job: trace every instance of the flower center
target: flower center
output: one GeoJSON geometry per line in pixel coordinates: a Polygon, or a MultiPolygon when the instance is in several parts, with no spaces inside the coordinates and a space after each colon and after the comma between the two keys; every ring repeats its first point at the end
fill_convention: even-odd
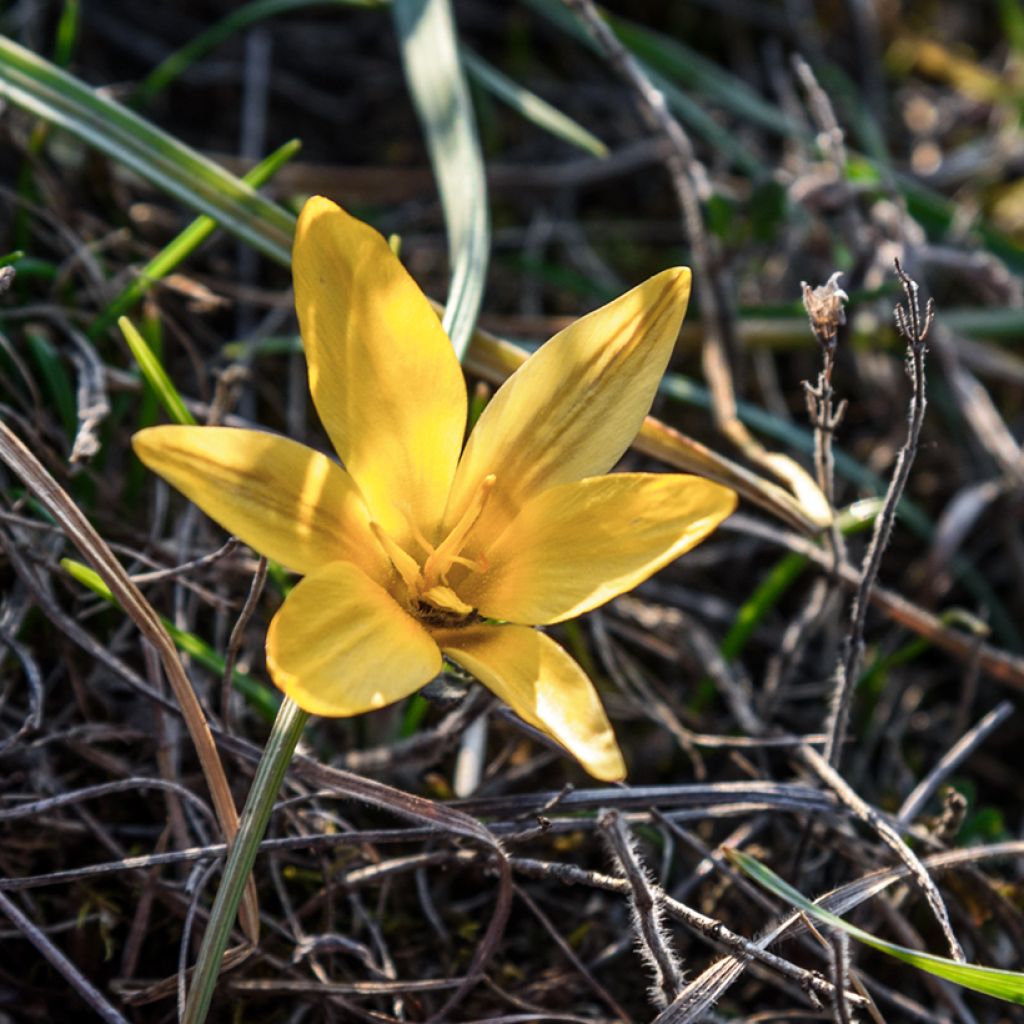
{"type": "Polygon", "coordinates": [[[406,603],[411,613],[428,625],[449,627],[469,624],[478,619],[475,609],[461,600],[449,584],[447,576],[453,565],[460,565],[474,572],[484,571],[487,567],[485,558],[470,559],[461,554],[473,528],[482,514],[495,485],[496,477],[491,473],[482,480],[465,512],[438,546],[432,545],[414,523],[410,523],[410,532],[425,554],[422,564],[391,537],[376,523],[369,524],[406,588],[406,603]]]}

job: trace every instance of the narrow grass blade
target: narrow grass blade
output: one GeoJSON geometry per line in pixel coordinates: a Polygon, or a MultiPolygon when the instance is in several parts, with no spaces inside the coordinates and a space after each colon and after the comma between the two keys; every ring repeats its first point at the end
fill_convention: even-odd
{"type": "Polygon", "coordinates": [[[185,71],[230,37],[267,18],[314,6],[346,6],[375,7],[386,6],[386,0],[255,0],[236,9],[166,58],[148,75],[133,93],[132,102],[137,105],[149,102],[185,71]]]}
{"type": "Polygon", "coordinates": [[[755,858],[739,850],[726,848],[725,852],[730,862],[769,891],[825,925],[840,930],[860,942],[916,968],[965,988],[1015,1004],[1024,1005],[1024,973],[961,963],[931,954],[921,952],[880,939],[846,921],[809,900],[755,858]]]}
{"type": "Polygon", "coordinates": [[[441,198],[447,231],[452,276],[443,322],[461,361],[470,340],[483,297],[487,269],[490,231],[484,168],[474,115],[458,55],[455,28],[448,0],[394,0],[392,11],[408,84],[424,131],[441,198]]]}
{"type": "Polygon", "coordinates": [[[57,26],[55,35],[54,58],[55,63],[61,67],[66,67],[70,64],[78,39],[78,35],[80,11],[80,0],[65,0],[57,26]]]}
{"type": "Polygon", "coordinates": [[[42,335],[33,331],[27,331],[25,340],[27,348],[42,376],[45,389],[58,412],[61,421],[70,442],[74,437],[77,427],[77,406],[73,384],[54,346],[42,335]]]}
{"type": "Polygon", "coordinates": [[[181,425],[195,425],[196,421],[185,405],[180,395],[168,376],[162,365],[140,333],[127,317],[121,317],[117,323],[145,379],[172,420],[181,425]]]}
{"type": "MultiPolygon", "coordinates": [[[[165,277],[189,257],[216,229],[217,223],[214,218],[202,214],[146,264],[135,278],[107,307],[88,328],[88,336],[93,340],[110,327],[121,315],[125,313],[158,281],[165,277]]],[[[282,166],[294,157],[302,146],[297,138],[284,144],[245,174],[241,180],[254,188],[259,188],[272,178],[282,166]]]]}
{"type": "Polygon", "coordinates": [[[0,35],[0,97],[66,131],[120,163],[191,208],[211,216],[256,250],[287,267],[295,221],[290,213],[258,194],[253,188],[155,126],[44,59],[0,35]]]}
{"type": "MultiPolygon", "coordinates": [[[[226,666],[225,659],[204,641],[192,633],[178,628],[161,615],[161,621],[177,647],[216,675],[222,676],[226,666]]],[[[232,682],[234,687],[265,720],[273,722],[280,703],[274,691],[256,678],[236,669],[233,673],[232,682]]],[[[98,573],[82,563],[70,558],[62,558],[60,564],[70,576],[101,598],[118,607],[118,602],[98,573]]]]}
{"type": "Polygon", "coordinates": [[[198,956],[182,1019],[183,1024],[204,1024],[217,982],[222,958],[241,899],[284,777],[309,715],[290,700],[286,698],[280,708],[258,766],[240,819],[238,832],[228,851],[227,859],[198,956]]]}
{"type": "Polygon", "coordinates": [[[484,88],[507,104],[525,119],[558,138],[596,157],[603,158],[608,155],[608,147],[596,136],[570,117],[537,95],[506,76],[478,55],[462,46],[460,52],[463,64],[468,75],[484,88]]]}

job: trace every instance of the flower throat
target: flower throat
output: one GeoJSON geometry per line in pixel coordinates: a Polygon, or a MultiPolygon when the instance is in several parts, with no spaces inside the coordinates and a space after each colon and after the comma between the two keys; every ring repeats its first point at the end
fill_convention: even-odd
{"type": "Polygon", "coordinates": [[[495,485],[496,476],[490,473],[481,481],[463,515],[438,546],[432,545],[414,523],[409,522],[410,531],[426,557],[421,564],[392,538],[375,521],[370,524],[372,531],[386,552],[394,568],[404,582],[408,592],[409,611],[426,624],[443,627],[454,627],[468,625],[480,619],[473,607],[462,601],[448,583],[447,575],[455,564],[474,572],[482,572],[488,567],[484,557],[473,559],[463,557],[461,553],[473,528],[482,515],[495,485]]]}

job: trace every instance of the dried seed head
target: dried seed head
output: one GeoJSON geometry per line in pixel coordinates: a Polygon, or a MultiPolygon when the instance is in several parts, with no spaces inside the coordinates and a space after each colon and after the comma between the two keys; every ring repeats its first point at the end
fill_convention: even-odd
{"type": "Polygon", "coordinates": [[[825,284],[812,289],[806,282],[802,282],[803,303],[809,318],[811,328],[821,344],[830,350],[836,343],[839,328],[846,323],[844,304],[849,298],[838,282],[842,274],[838,271],[833,273],[825,284]]]}
{"type": "Polygon", "coordinates": [[[897,276],[902,284],[907,301],[905,306],[898,303],[894,309],[894,317],[897,329],[906,341],[911,349],[917,348],[923,350],[927,336],[934,318],[934,302],[930,297],[926,304],[923,316],[921,311],[918,284],[903,269],[898,258],[894,262],[897,276]]]}

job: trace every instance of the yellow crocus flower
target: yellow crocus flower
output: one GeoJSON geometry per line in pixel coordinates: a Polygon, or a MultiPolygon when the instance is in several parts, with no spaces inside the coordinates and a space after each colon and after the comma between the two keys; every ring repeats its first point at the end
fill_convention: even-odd
{"type": "Polygon", "coordinates": [[[315,406],[343,464],[298,443],[268,433],[221,427],[159,426],[136,433],[133,443],[139,458],[252,548],[303,576],[270,623],[266,644],[268,671],[278,687],[307,712],[341,718],[381,707],[412,694],[440,672],[443,655],[465,668],[529,723],[552,736],[599,780],[623,779],[626,766],[591,680],[560,646],[533,626],[556,623],[587,612],[637,584],[705,538],[736,506],[733,491],[698,477],[674,474],[606,473],[627,449],[648,411],[671,353],[689,299],[690,271],[666,270],[557,334],[508,379],[485,409],[464,446],[468,399],[462,371],[432,306],[378,233],[324,198],[312,198],[300,213],[293,255],[296,304],[315,406]]]}

